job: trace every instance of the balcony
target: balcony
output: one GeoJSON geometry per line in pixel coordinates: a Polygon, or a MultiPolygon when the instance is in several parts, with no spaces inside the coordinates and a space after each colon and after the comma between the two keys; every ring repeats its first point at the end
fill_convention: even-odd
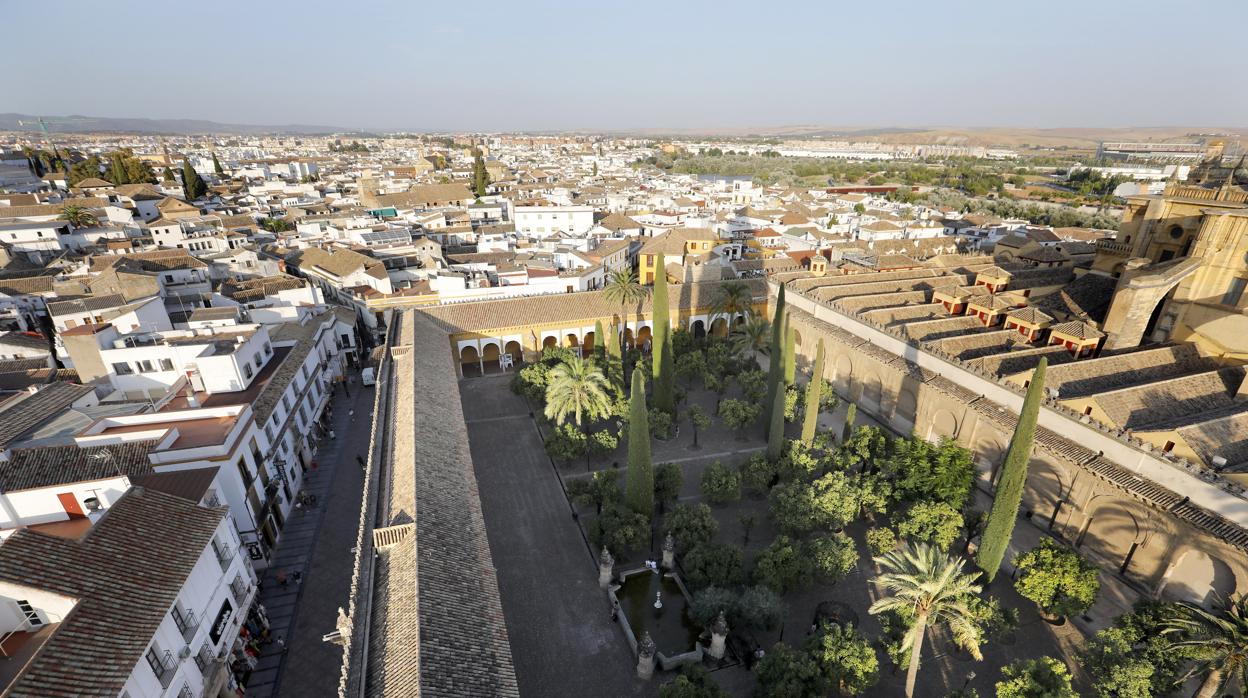
{"type": "Polygon", "coordinates": [[[184,640],[189,643],[195,635],[200,626],[200,620],[196,618],[193,610],[189,608],[180,610],[175,606],[171,614],[178,629],[184,640]]]}
{"type": "Polygon", "coordinates": [[[177,665],[172,656],[171,652],[166,650],[162,654],[148,657],[149,664],[164,689],[169,687],[176,672],[177,665]]]}
{"type": "Polygon", "coordinates": [[[1127,243],[1123,243],[1107,239],[1101,239],[1096,242],[1097,251],[1108,255],[1122,257],[1130,257],[1132,253],[1132,246],[1127,243]]]}
{"type": "Polygon", "coordinates": [[[212,547],[215,555],[220,565],[223,572],[228,572],[231,563],[237,552],[230,546],[226,545],[222,545],[214,539],[212,543],[212,547]]]}
{"type": "Polygon", "coordinates": [[[237,574],[234,579],[230,584],[231,593],[236,603],[241,607],[245,606],[245,602],[250,591],[248,584],[243,579],[241,574],[237,574]]]}

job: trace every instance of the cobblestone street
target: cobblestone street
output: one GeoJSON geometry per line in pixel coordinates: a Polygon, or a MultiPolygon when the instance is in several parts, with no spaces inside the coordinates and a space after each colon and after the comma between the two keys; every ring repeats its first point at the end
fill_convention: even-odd
{"type": "Polygon", "coordinates": [[[322,641],[322,636],[335,628],[338,607],[347,605],[352,567],[351,558],[358,525],[363,475],[355,460],[356,453],[366,454],[375,389],[361,386],[357,379],[348,397],[340,386],[334,389],[332,425],[337,439],[324,439],[316,456],[318,468],[305,476],[304,489],[318,498],[318,505],[292,511],[278,544],[274,564],[264,573],[259,601],[267,608],[273,637],[285,640],[285,653],[277,641],[267,645],[247,686],[247,697],[286,696],[308,698],[336,696],[342,653],[340,646],[322,641]],[[290,580],[284,588],[275,579],[278,572],[303,574],[301,584],[290,580]]]}

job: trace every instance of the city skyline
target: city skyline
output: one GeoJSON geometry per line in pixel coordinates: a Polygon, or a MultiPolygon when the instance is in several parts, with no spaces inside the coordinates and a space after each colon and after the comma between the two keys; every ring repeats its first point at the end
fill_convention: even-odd
{"type": "MultiPolygon", "coordinates": [[[[1042,15],[1012,6],[892,4],[888,14],[873,8],[785,4],[760,17],[758,8],[736,4],[634,7],[629,15],[591,8],[569,13],[552,4],[484,7],[475,18],[437,7],[414,9],[395,4],[347,15],[329,3],[294,6],[227,3],[209,17],[176,5],[142,5],[117,8],[70,3],[75,22],[57,25],[65,44],[89,43],[110,27],[143,40],[104,41],[106,67],[124,71],[126,90],[110,79],[78,80],[70,91],[48,77],[91,74],[77,52],[40,50],[39,32],[17,33],[4,110],[35,114],[194,119],[258,125],[321,124],[343,129],[385,131],[764,130],[796,125],[882,127],[1032,128],[1197,126],[1235,128],[1248,112],[1248,95],[1225,90],[1225,76],[1248,69],[1248,57],[1235,49],[1232,28],[1248,18],[1244,5],[1216,0],[1203,4],[1209,17],[1222,17],[1201,41],[1201,70],[1172,57],[1169,24],[1157,21],[1160,3],[1055,4],[1042,15]],[[1218,94],[1218,99],[1157,99],[1158,87],[1182,84],[1185,94],[1218,94]],[[206,91],[205,74],[235,76],[206,91]]],[[[39,26],[55,19],[44,7],[27,5],[7,9],[16,26],[39,26]]]]}

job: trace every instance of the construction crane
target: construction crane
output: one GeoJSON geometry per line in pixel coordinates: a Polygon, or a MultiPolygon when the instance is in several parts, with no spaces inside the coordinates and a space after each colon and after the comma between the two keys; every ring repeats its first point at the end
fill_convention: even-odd
{"type": "Polygon", "coordinates": [[[36,117],[35,122],[18,120],[19,126],[24,126],[37,124],[40,128],[48,145],[59,158],[59,154],[55,145],[52,141],[47,125],[48,123],[57,124],[69,124],[93,121],[90,119],[63,119],[36,117]]]}

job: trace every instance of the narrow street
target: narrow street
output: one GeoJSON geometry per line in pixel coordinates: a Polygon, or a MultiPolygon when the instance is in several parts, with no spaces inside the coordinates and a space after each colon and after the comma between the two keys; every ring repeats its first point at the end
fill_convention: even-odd
{"type": "Polygon", "coordinates": [[[334,631],[338,608],[347,606],[352,568],[351,561],[359,519],[363,474],[354,457],[366,453],[370,433],[374,388],[361,386],[357,376],[349,398],[341,387],[334,388],[332,424],[337,438],[324,440],[316,457],[317,468],[306,475],[304,490],[317,496],[317,505],[293,510],[277,547],[274,564],[264,573],[259,601],[267,608],[273,637],[285,640],[285,653],[279,641],[267,645],[247,685],[247,697],[292,696],[311,698],[336,695],[343,650],[338,645],[322,641],[322,635],[334,631]],[[278,585],[276,574],[286,572],[287,586],[278,585]],[[303,575],[300,584],[292,580],[295,571],[303,575]]]}

